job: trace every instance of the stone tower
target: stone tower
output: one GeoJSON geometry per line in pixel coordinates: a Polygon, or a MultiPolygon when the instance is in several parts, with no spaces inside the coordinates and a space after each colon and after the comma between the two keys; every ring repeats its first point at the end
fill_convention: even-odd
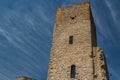
{"type": "Polygon", "coordinates": [[[89,2],[84,2],[86,3],[76,4],[76,5],[57,9],[56,20],[54,30],[52,46],[51,51],[51,56],[49,64],[48,79],[49,80],[109,80],[108,76],[107,69],[105,61],[105,58],[103,54],[103,50],[101,48],[97,47],[96,36],[95,28],[91,13],[90,6],[89,2]]]}

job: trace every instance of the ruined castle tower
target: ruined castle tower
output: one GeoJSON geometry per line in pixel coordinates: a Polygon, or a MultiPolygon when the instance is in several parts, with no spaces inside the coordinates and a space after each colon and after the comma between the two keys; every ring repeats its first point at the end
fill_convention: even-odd
{"type": "Polygon", "coordinates": [[[91,13],[89,1],[84,3],[78,4],[76,5],[57,9],[56,20],[54,30],[52,46],[51,51],[51,56],[49,66],[48,76],[48,80],[108,80],[108,76],[107,69],[105,61],[105,58],[103,54],[103,50],[101,48],[97,47],[96,39],[96,35],[95,28],[91,13]]]}

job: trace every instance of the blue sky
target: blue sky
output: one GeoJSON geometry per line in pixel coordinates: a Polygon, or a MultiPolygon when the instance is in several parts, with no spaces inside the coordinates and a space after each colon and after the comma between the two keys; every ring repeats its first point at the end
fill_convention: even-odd
{"type": "MultiPolygon", "coordinates": [[[[87,0],[0,0],[0,80],[15,80],[16,77],[21,76],[25,76],[32,77],[38,80],[46,80],[47,78],[47,74],[49,58],[52,39],[53,30],[55,18],[56,10],[57,7],[63,7],[86,1],[87,0]]],[[[119,0],[91,0],[91,6],[97,30],[97,33],[98,45],[104,49],[104,51],[107,61],[109,71],[110,75],[111,73],[110,80],[120,80],[120,68],[119,70],[120,64],[120,44],[120,35],[119,37],[120,30],[120,26],[119,28],[120,22],[120,9],[119,0]]]]}

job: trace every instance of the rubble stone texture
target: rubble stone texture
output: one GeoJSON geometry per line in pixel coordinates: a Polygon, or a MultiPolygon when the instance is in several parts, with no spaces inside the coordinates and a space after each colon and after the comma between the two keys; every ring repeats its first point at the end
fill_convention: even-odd
{"type": "Polygon", "coordinates": [[[54,25],[54,30],[52,46],[51,51],[51,56],[49,64],[48,76],[48,80],[108,80],[107,69],[105,61],[105,56],[104,58],[103,52],[101,48],[97,47],[96,39],[96,35],[95,28],[91,13],[90,8],[89,2],[85,2],[85,3],[78,4],[71,6],[57,9],[55,27],[54,25]],[[75,65],[75,69],[76,69],[74,78],[71,78],[71,66],[74,65],[75,65]],[[69,37],[72,36],[73,36],[73,42],[71,45],[69,42],[69,37]]]}

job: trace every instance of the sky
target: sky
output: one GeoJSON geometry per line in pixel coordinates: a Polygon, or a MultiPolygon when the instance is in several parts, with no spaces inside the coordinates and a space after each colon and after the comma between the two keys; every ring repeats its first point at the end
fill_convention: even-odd
{"type": "MultiPolygon", "coordinates": [[[[25,76],[34,78],[38,80],[47,80],[48,63],[49,63],[51,45],[54,25],[56,12],[56,8],[59,7],[63,7],[72,5],[87,1],[89,0],[0,0],[0,80],[15,80],[15,78],[21,76],[25,76]]],[[[120,9],[119,0],[91,0],[91,7],[96,27],[97,33],[97,39],[98,45],[102,48],[103,48],[106,58],[110,77],[110,80],[120,80],[120,68],[119,70],[120,64],[120,35],[119,37],[120,31],[120,26],[119,28],[120,22],[120,9]]]]}

